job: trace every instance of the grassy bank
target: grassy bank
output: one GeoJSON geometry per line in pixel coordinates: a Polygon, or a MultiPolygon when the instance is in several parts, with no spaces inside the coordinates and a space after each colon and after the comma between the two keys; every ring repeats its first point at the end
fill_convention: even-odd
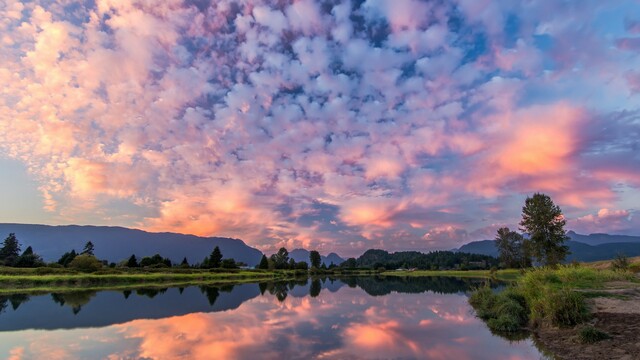
{"type": "Polygon", "coordinates": [[[178,286],[183,285],[216,284],[252,282],[271,280],[288,280],[300,275],[293,271],[239,270],[210,271],[193,269],[166,269],[121,271],[109,269],[92,273],[82,273],[61,269],[48,269],[44,268],[28,269],[5,269],[0,269],[0,294],[23,292],[46,291],[72,289],[115,289],[137,287],[178,286]]]}
{"type": "Polygon", "coordinates": [[[526,327],[546,326],[563,327],[573,326],[584,322],[590,318],[591,314],[586,302],[587,297],[596,291],[585,292],[580,290],[584,289],[595,290],[603,288],[607,282],[616,281],[625,281],[638,282],[637,278],[632,273],[607,270],[600,270],[584,266],[565,266],[555,269],[542,268],[528,270],[511,286],[500,293],[496,293],[487,287],[477,289],[471,296],[469,301],[480,318],[484,319],[492,330],[500,332],[512,332],[519,331],[526,327]]]}
{"type": "Polygon", "coordinates": [[[457,277],[480,278],[494,279],[506,281],[513,281],[519,278],[522,274],[521,270],[509,269],[507,270],[499,270],[495,271],[485,270],[470,270],[466,271],[454,270],[438,270],[434,271],[428,270],[404,271],[386,271],[381,273],[380,275],[389,276],[400,276],[404,277],[408,276],[415,277],[425,277],[440,276],[457,277]]]}

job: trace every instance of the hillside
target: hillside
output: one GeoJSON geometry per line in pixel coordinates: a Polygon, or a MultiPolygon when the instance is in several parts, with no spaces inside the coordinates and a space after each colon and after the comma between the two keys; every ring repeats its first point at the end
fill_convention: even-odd
{"type": "Polygon", "coordinates": [[[571,239],[571,240],[579,242],[590,245],[599,245],[609,243],[635,243],[640,244],[640,236],[614,235],[598,233],[587,235],[578,234],[572,231],[567,232],[567,234],[571,239]]]}
{"type": "MultiPolygon", "coordinates": [[[[586,262],[611,259],[615,257],[618,253],[622,253],[628,256],[640,256],[640,243],[627,242],[617,243],[607,243],[594,246],[575,241],[569,241],[566,243],[569,247],[571,253],[566,260],[567,262],[574,261],[581,261],[586,262]]],[[[462,246],[457,251],[470,253],[474,253],[493,256],[498,256],[498,252],[496,248],[493,240],[483,240],[469,243],[462,246]]]]}
{"type": "Polygon", "coordinates": [[[139,230],[120,227],[92,226],[78,226],[74,225],[56,226],[0,223],[0,241],[10,233],[15,233],[24,250],[29,245],[47,261],[56,261],[64,252],[72,250],[81,251],[87,241],[91,241],[95,246],[95,254],[99,258],[117,262],[127,258],[133,253],[139,258],[143,256],[150,256],[158,252],[164,257],[168,257],[174,262],[180,262],[185,256],[191,264],[202,261],[205,256],[209,255],[215,246],[219,246],[224,257],[234,258],[251,266],[258,264],[262,255],[260,251],[245,244],[242,240],[219,237],[202,237],[173,233],[152,233],[139,230]]]}

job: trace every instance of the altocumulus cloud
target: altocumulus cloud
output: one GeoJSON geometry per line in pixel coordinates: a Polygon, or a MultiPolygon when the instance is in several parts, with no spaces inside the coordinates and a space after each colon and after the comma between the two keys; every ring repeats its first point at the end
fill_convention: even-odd
{"type": "Polygon", "coordinates": [[[516,223],[524,196],[535,191],[548,192],[582,228],[637,233],[640,228],[631,200],[640,197],[640,131],[638,78],[640,5],[633,1],[506,1],[502,2],[390,0],[344,1],[218,1],[196,0],[141,1],[99,0],[95,2],[56,1],[6,1],[0,7],[0,152],[23,162],[37,180],[52,221],[114,223],[145,228],[240,237],[267,251],[279,246],[309,246],[356,255],[362,248],[415,249],[448,248],[491,233],[496,226],[516,223]]]}

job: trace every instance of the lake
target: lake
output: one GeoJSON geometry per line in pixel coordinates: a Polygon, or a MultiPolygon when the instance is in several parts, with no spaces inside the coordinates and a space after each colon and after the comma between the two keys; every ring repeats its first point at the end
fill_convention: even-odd
{"type": "Polygon", "coordinates": [[[481,284],[481,280],[439,277],[429,278],[396,278],[352,277],[339,279],[330,278],[272,283],[249,284],[221,287],[194,286],[185,288],[145,289],[122,291],[83,291],[55,294],[0,296],[0,357],[12,359],[361,359],[540,359],[545,357],[527,336],[511,341],[491,333],[481,320],[476,318],[467,302],[469,289],[481,284]]]}

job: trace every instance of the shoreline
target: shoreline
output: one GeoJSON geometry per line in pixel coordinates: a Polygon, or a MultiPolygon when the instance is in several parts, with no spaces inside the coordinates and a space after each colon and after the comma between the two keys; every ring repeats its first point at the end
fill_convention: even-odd
{"type": "Polygon", "coordinates": [[[83,273],[64,270],[50,270],[46,268],[24,269],[14,269],[0,268],[0,295],[23,293],[61,292],[92,290],[113,290],[143,288],[157,288],[181,286],[210,285],[225,285],[269,281],[285,281],[303,278],[312,278],[316,276],[334,276],[338,277],[359,276],[403,277],[448,277],[494,279],[504,281],[513,281],[521,274],[516,270],[501,270],[494,272],[482,270],[456,271],[452,270],[432,271],[421,270],[413,271],[390,271],[380,272],[373,270],[347,270],[320,272],[316,273],[290,270],[217,270],[182,269],[124,270],[103,270],[96,273],[83,273]]]}

